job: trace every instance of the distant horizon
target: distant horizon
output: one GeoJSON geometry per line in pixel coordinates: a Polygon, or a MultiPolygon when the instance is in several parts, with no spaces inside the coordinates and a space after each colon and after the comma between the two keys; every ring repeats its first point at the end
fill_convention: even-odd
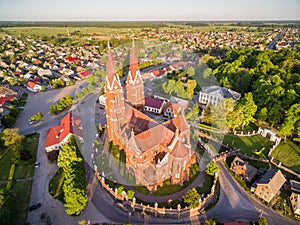
{"type": "Polygon", "coordinates": [[[300,19],[252,19],[246,20],[248,19],[241,20],[237,20],[231,19],[233,20],[0,20],[0,22],[113,22],[159,22],[157,23],[162,22],[287,22],[300,22],[300,19]]]}
{"type": "Polygon", "coordinates": [[[124,0],[113,0],[109,1],[89,0],[85,1],[75,0],[54,0],[50,1],[30,0],[0,0],[0,21],[96,21],[114,21],[118,22],[125,21],[261,21],[284,20],[300,20],[300,0],[251,0],[253,1],[245,0],[187,0],[183,1],[177,0],[158,0],[144,1],[132,0],[128,1],[124,0]]]}

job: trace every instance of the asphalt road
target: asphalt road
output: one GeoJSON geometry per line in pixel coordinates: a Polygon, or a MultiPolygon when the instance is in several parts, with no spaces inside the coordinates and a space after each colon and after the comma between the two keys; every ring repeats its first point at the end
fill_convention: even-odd
{"type": "Polygon", "coordinates": [[[227,170],[223,163],[219,162],[220,174],[219,173],[221,187],[219,200],[215,207],[208,211],[206,214],[209,218],[219,218],[223,222],[235,220],[244,221],[256,221],[262,211],[264,217],[266,217],[269,225],[299,225],[299,221],[292,220],[284,216],[279,213],[274,211],[260,202],[253,196],[248,194],[234,179],[227,170]]]}

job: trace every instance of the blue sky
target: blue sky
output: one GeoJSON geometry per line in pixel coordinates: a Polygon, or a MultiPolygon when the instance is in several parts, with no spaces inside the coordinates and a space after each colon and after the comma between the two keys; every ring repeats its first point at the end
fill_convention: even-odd
{"type": "Polygon", "coordinates": [[[237,20],[300,20],[300,0],[149,0],[145,1],[141,0],[0,0],[0,21],[7,20],[47,20],[62,20],[69,21],[73,20],[82,21],[114,21],[165,20],[237,20]]]}

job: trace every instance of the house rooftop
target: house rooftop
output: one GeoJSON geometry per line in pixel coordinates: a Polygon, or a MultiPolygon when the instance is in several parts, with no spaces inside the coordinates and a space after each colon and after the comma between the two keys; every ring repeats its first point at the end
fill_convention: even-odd
{"type": "Polygon", "coordinates": [[[291,190],[300,194],[300,182],[294,180],[290,180],[291,186],[291,190]]]}
{"type": "Polygon", "coordinates": [[[209,94],[214,92],[217,93],[225,98],[231,98],[235,100],[238,100],[241,96],[241,94],[230,89],[224,88],[226,87],[221,87],[214,85],[213,86],[203,87],[201,91],[203,93],[209,94]]]}
{"type": "Polygon", "coordinates": [[[285,182],[286,180],[281,171],[280,170],[272,169],[271,168],[257,183],[257,185],[262,184],[268,184],[270,188],[273,192],[273,193],[277,193],[285,182]]]}
{"type": "Polygon", "coordinates": [[[146,97],[145,100],[145,106],[151,107],[152,108],[159,109],[161,108],[163,103],[164,103],[164,100],[158,98],[150,97],[146,97]]]}

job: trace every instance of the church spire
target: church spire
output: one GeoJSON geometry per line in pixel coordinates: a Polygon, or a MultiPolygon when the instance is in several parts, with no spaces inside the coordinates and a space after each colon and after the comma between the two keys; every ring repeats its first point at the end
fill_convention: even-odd
{"type": "Polygon", "coordinates": [[[130,68],[129,68],[130,70],[132,81],[134,81],[136,77],[137,73],[139,70],[138,64],[137,49],[135,47],[134,39],[133,39],[131,52],[130,57],[130,68]]]}
{"type": "Polygon", "coordinates": [[[122,88],[121,85],[119,78],[116,71],[115,64],[114,64],[112,51],[110,49],[110,45],[108,40],[108,48],[107,53],[106,68],[107,78],[106,85],[108,89],[112,89],[114,86],[114,89],[117,89],[122,88]]]}

